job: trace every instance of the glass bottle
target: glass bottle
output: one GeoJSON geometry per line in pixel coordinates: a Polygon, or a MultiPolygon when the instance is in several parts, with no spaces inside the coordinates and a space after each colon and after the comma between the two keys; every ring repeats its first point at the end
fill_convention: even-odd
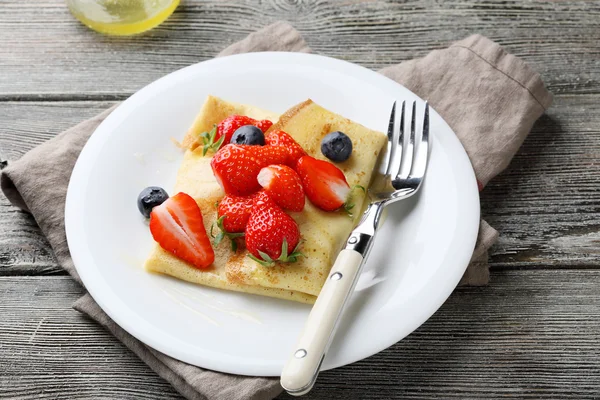
{"type": "Polygon", "coordinates": [[[180,0],[67,0],[67,4],[72,14],[84,24],[90,28],[102,33],[114,35],[130,35],[140,33],[153,28],[161,23],[171,15],[178,5],[180,0]]]}

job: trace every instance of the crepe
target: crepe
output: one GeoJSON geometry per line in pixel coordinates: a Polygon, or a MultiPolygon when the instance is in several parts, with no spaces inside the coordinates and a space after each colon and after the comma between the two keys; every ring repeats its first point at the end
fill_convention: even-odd
{"type": "MultiPolygon", "coordinates": [[[[212,287],[297,301],[305,303],[314,303],[337,255],[359,216],[350,217],[343,211],[325,212],[316,208],[307,199],[304,211],[290,214],[298,224],[302,239],[299,249],[307,257],[301,257],[296,263],[278,263],[271,267],[264,267],[249,258],[247,250],[243,249],[233,252],[226,240],[215,247],[215,260],[212,266],[205,270],[197,269],[162,249],[157,243],[145,263],[146,270],[172,276],[188,281],[212,287]]],[[[274,113],[246,105],[227,102],[209,95],[192,126],[187,132],[183,142],[187,149],[178,173],[175,187],[172,193],[185,192],[195,199],[203,213],[205,225],[208,231],[217,217],[215,204],[225,195],[215,179],[210,166],[210,153],[203,157],[201,149],[197,147],[197,140],[202,132],[210,131],[213,126],[228,116],[235,114],[244,115],[257,119],[269,119],[277,122],[269,130],[280,129],[288,133],[313,157],[325,159],[320,150],[321,139],[328,133],[339,130],[347,134],[353,142],[353,152],[349,160],[336,165],[345,173],[349,186],[360,185],[367,188],[378,155],[386,141],[386,135],[362,126],[327,110],[308,100],[290,109],[280,117],[274,113]]],[[[353,190],[354,210],[360,210],[365,196],[360,190],[353,190]]]]}

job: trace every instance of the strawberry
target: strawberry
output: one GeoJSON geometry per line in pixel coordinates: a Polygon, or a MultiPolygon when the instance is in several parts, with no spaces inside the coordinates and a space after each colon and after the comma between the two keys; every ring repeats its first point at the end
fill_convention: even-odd
{"type": "Polygon", "coordinates": [[[230,238],[231,248],[234,252],[237,251],[238,242],[243,242],[242,236],[244,236],[245,229],[249,218],[252,207],[254,195],[246,196],[240,196],[226,195],[217,205],[218,218],[211,228],[211,236],[213,239],[213,243],[216,247],[226,237],[230,238]],[[219,232],[215,235],[213,232],[214,225],[218,226],[219,232]]]}
{"type": "Polygon", "coordinates": [[[251,254],[249,257],[263,265],[268,266],[272,265],[274,261],[289,262],[295,262],[302,254],[295,251],[300,239],[300,234],[298,226],[293,218],[284,212],[269,196],[265,191],[260,191],[254,199],[253,207],[245,232],[246,247],[251,254]],[[294,249],[290,254],[289,249],[294,249]]]}
{"type": "Polygon", "coordinates": [[[293,169],[285,165],[272,165],[262,168],[257,178],[258,182],[278,206],[286,210],[295,211],[300,212],[304,207],[305,201],[305,197],[301,179],[293,169]]]}
{"type": "Polygon", "coordinates": [[[220,149],[214,156],[211,161],[211,166],[216,179],[227,195],[246,196],[256,192],[261,188],[257,180],[258,174],[262,168],[272,164],[284,164],[288,161],[289,155],[288,151],[282,146],[263,146],[241,145],[229,144],[220,149]]]}
{"type": "Polygon", "coordinates": [[[275,130],[268,133],[265,138],[265,143],[268,145],[278,145],[286,147],[290,153],[289,165],[294,168],[299,158],[307,155],[303,148],[288,134],[281,130],[275,130]]]}
{"type": "Polygon", "coordinates": [[[261,120],[256,122],[258,123],[253,124],[260,129],[264,134],[273,124],[273,122],[269,120],[261,120]]]}
{"type": "Polygon", "coordinates": [[[317,207],[325,211],[333,211],[338,209],[344,205],[351,191],[343,172],[330,162],[319,160],[309,156],[304,156],[298,160],[296,170],[302,181],[305,193],[311,202],[317,207]]]}
{"type": "Polygon", "coordinates": [[[290,152],[283,146],[251,146],[245,146],[250,151],[256,153],[258,158],[262,161],[263,167],[274,164],[289,164],[290,152]]]}
{"type": "Polygon", "coordinates": [[[227,117],[217,124],[215,128],[209,132],[205,132],[201,136],[203,140],[203,155],[205,155],[209,149],[216,151],[220,149],[223,144],[229,144],[235,131],[242,126],[248,125],[252,125],[256,126],[264,132],[271,127],[273,123],[268,120],[262,120],[258,121],[249,117],[241,115],[232,115],[227,117]]]}
{"type": "Polygon", "coordinates": [[[195,200],[186,193],[177,193],[158,206],[154,207],[150,215],[150,230],[155,241],[165,250],[200,269],[204,269],[214,262],[214,252],[204,226],[202,214],[195,200]]]}
{"type": "Polygon", "coordinates": [[[224,143],[229,143],[234,132],[240,127],[246,125],[254,125],[258,122],[254,119],[246,116],[238,115],[231,115],[220,122],[217,126],[216,138],[217,140],[224,136],[224,143]]]}
{"type": "Polygon", "coordinates": [[[245,197],[241,196],[226,195],[218,204],[218,217],[223,218],[222,222],[223,228],[227,233],[239,233],[244,232],[251,212],[254,195],[245,197]]]}

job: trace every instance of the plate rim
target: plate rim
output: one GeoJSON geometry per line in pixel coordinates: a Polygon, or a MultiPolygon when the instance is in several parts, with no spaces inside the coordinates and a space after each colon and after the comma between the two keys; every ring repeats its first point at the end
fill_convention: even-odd
{"type": "MultiPolygon", "coordinates": [[[[201,366],[193,359],[170,343],[165,343],[127,321],[126,317],[146,321],[126,307],[125,314],[116,312],[100,294],[95,285],[85,285],[91,278],[91,268],[78,267],[93,260],[85,259],[87,245],[78,238],[74,230],[76,226],[77,196],[85,192],[86,185],[81,185],[81,180],[89,166],[90,162],[86,161],[95,146],[102,145],[101,140],[111,138],[107,128],[125,119],[132,110],[127,109],[129,104],[133,104],[161,86],[163,82],[180,79],[195,69],[207,64],[230,62],[230,59],[263,57],[280,58],[285,57],[287,61],[300,62],[311,67],[324,68],[324,65],[313,65],[325,62],[345,70],[353,70],[362,75],[368,75],[369,79],[400,87],[412,94],[415,98],[422,99],[404,86],[370,69],[345,61],[321,55],[289,52],[261,52],[240,54],[206,60],[177,70],[146,85],[116,107],[97,127],[84,146],[77,160],[69,181],[65,205],[65,226],[67,241],[74,265],[87,291],[107,315],[127,332],[146,345],[176,359],[204,368],[227,373],[251,376],[279,376],[279,374],[248,372],[235,368],[226,368],[227,362],[205,362],[201,366]]],[[[414,319],[414,328],[394,336],[381,345],[362,348],[346,361],[329,365],[326,369],[335,368],[358,361],[384,350],[406,337],[431,317],[445,302],[457,286],[469,263],[470,255],[462,268],[455,268],[452,282],[444,287],[445,291],[438,294],[435,301],[419,313],[419,318],[414,319]]],[[[464,170],[463,178],[471,182],[464,185],[471,191],[470,201],[474,201],[472,214],[465,219],[469,220],[471,236],[462,241],[466,243],[464,253],[472,254],[475,247],[479,227],[480,213],[480,201],[475,174],[465,149],[453,130],[438,113],[438,116],[453,134],[449,140],[454,141],[461,148],[459,164],[467,161],[469,168],[464,170]]],[[[223,360],[232,359],[229,362],[239,363],[239,359],[217,353],[204,351],[200,354],[218,354],[223,360]]],[[[268,366],[254,370],[270,369],[268,366]]],[[[376,87],[380,84],[368,82],[376,87]]],[[[118,302],[124,304],[118,297],[118,302]]]]}

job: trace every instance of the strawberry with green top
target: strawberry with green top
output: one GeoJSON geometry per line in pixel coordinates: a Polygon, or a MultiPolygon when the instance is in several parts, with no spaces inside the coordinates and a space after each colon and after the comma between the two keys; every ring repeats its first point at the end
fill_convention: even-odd
{"type": "Polygon", "coordinates": [[[286,262],[295,262],[302,254],[296,251],[300,238],[300,232],[297,224],[294,219],[284,212],[269,196],[266,192],[262,191],[255,196],[251,214],[247,224],[245,233],[246,247],[251,254],[249,257],[265,266],[271,266],[275,261],[286,262]]]}
{"type": "Polygon", "coordinates": [[[211,235],[213,239],[213,243],[216,247],[226,237],[230,238],[231,247],[234,252],[237,251],[238,243],[241,239],[237,239],[243,237],[251,211],[254,195],[246,196],[226,195],[217,205],[218,218],[215,223],[219,231],[215,235],[213,232],[214,224],[211,228],[211,235]]]}
{"type": "Polygon", "coordinates": [[[217,210],[219,219],[222,219],[222,223],[224,230],[228,233],[244,233],[252,208],[254,195],[246,196],[225,195],[223,199],[218,204],[217,210]]]}

